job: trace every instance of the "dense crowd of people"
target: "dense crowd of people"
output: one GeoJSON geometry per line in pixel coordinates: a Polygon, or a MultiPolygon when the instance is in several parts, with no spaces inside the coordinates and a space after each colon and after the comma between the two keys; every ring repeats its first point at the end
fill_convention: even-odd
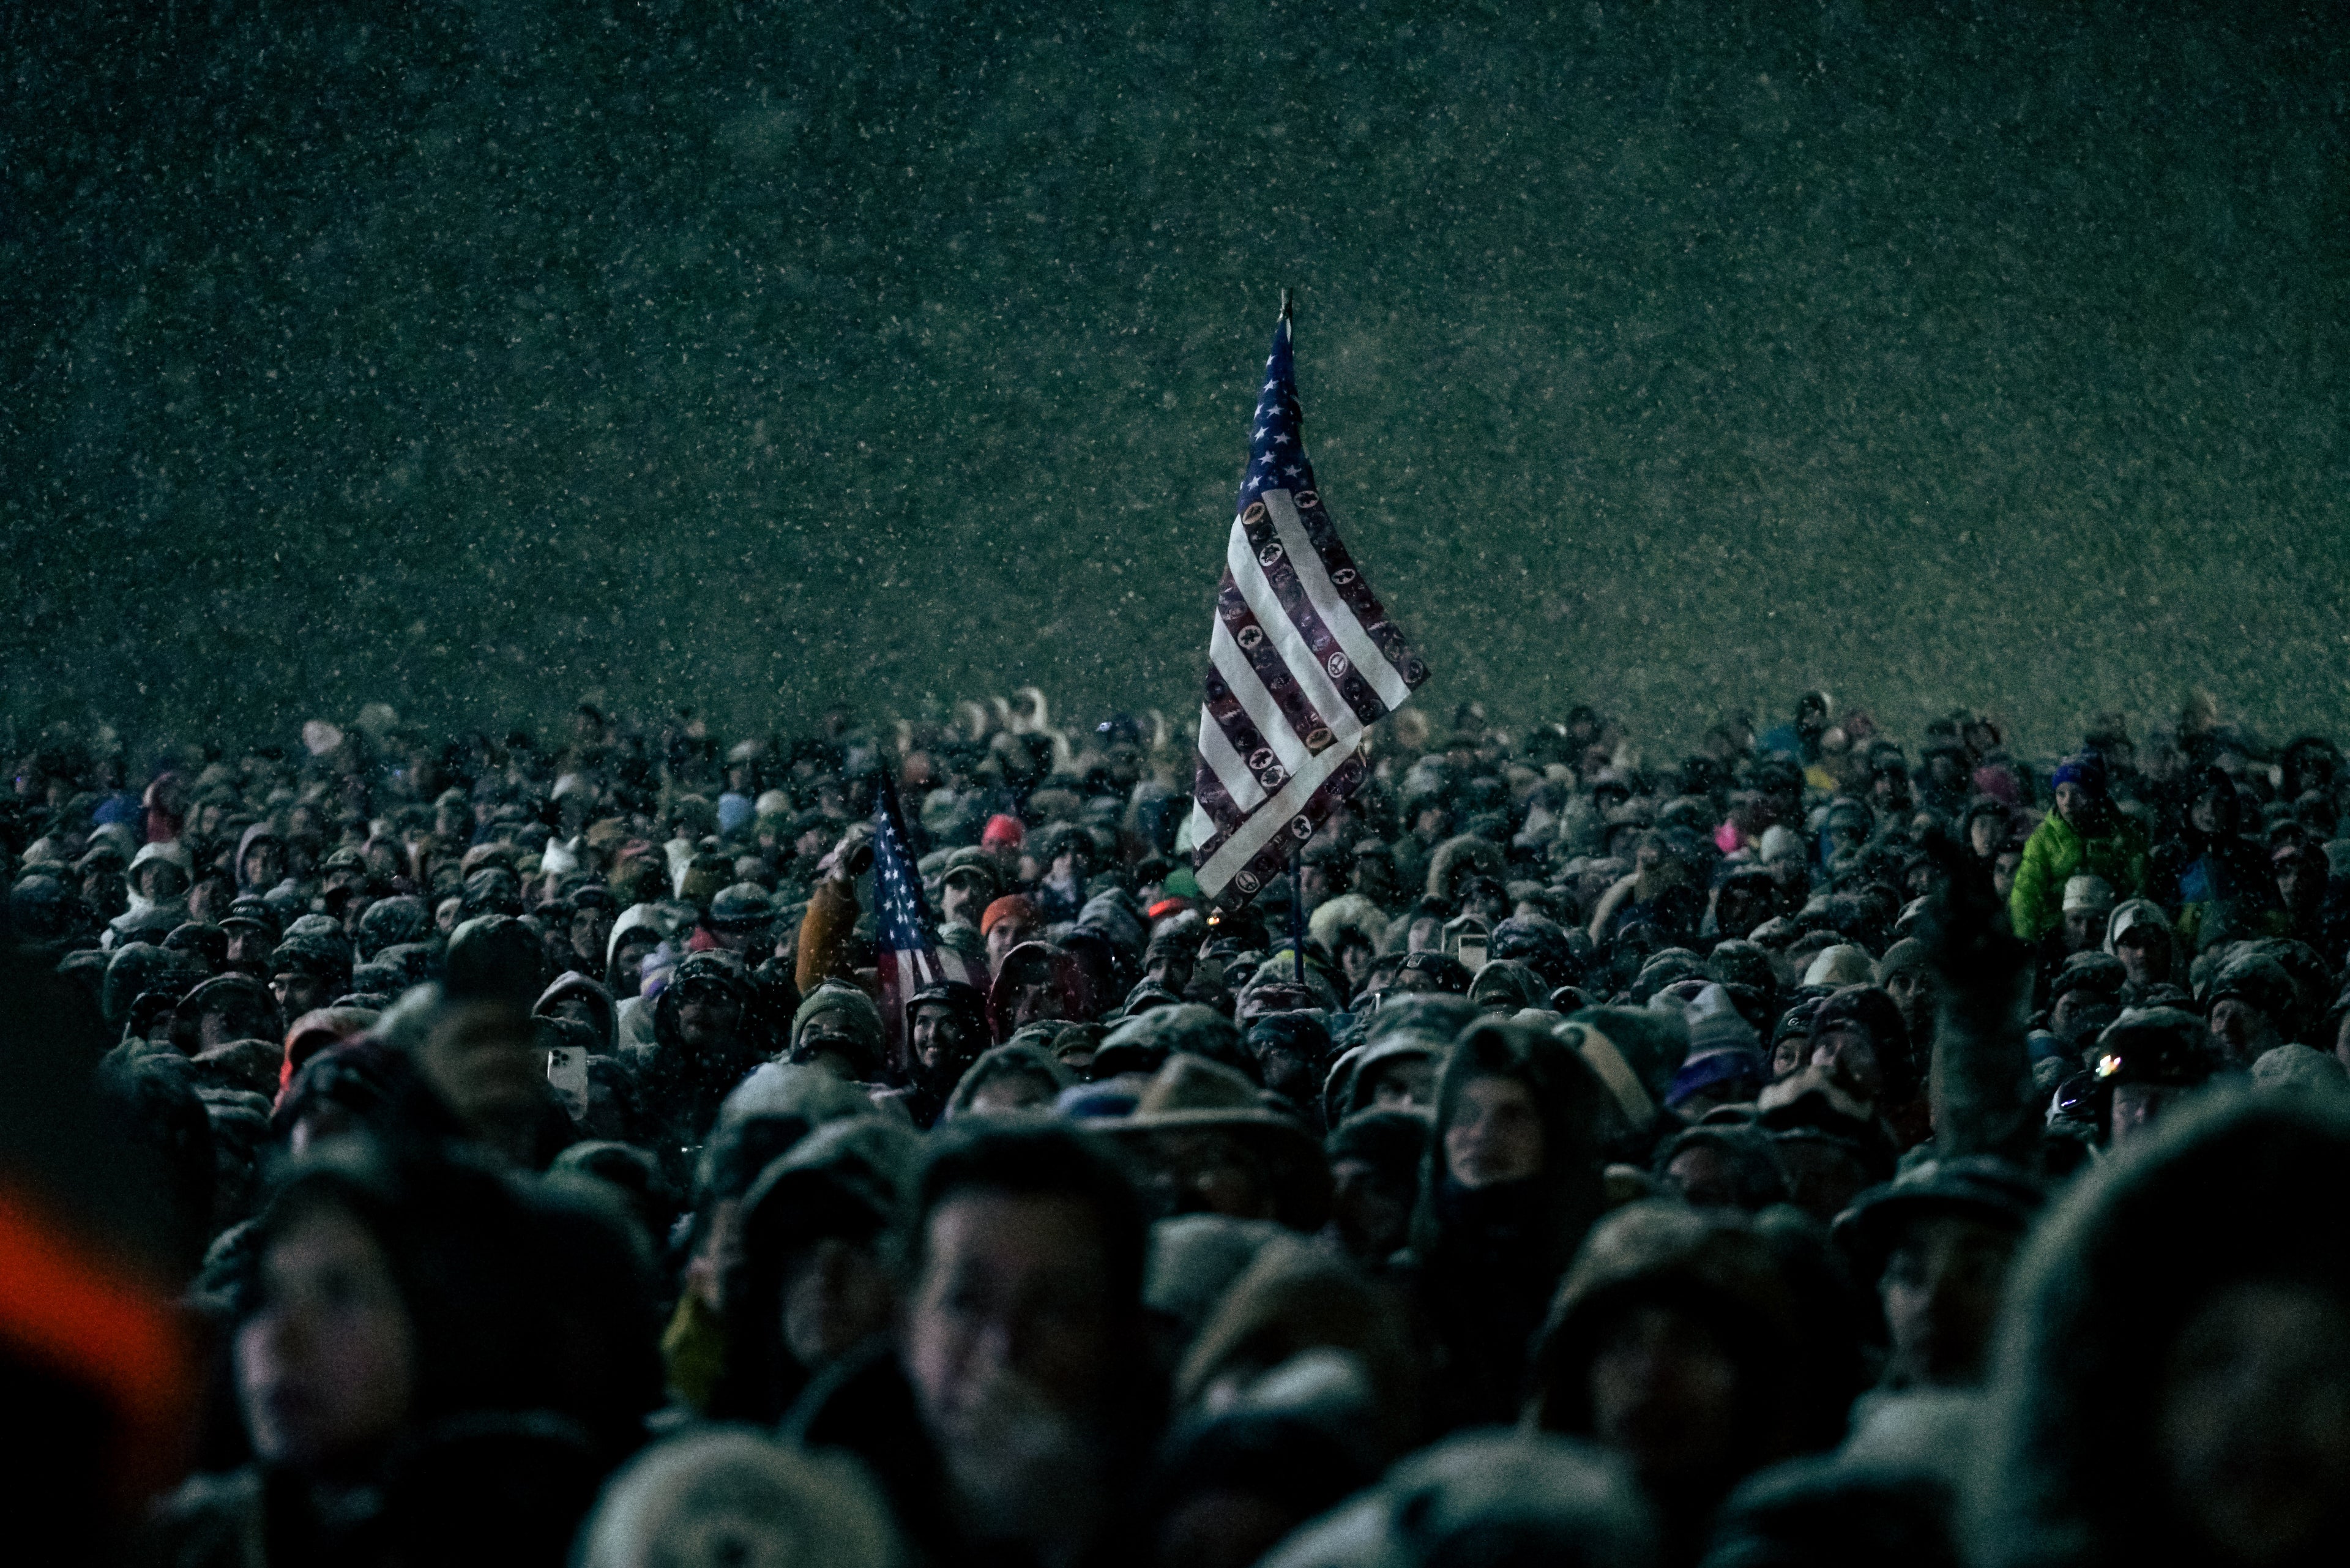
{"type": "Polygon", "coordinates": [[[1994,720],[1960,711],[1906,746],[1816,691],[1767,732],[1736,716],[1667,760],[1589,707],[1526,731],[1409,708],[1373,732],[1369,780],[1246,907],[1210,906],[1190,871],[1189,739],[1153,717],[1063,730],[1036,693],[938,719],[727,742],[687,712],[635,724],[583,703],[546,732],[432,738],[381,706],[244,746],[58,726],[25,741],[0,817],[9,960],[0,1148],[0,1341],[18,1508],[88,1521],[87,1555],[178,1565],[769,1563],[1328,1568],[1490,1564],[2315,1563],[2350,1544],[2350,1230],[2329,1197],[2350,1161],[2350,857],[2343,753],[2321,737],[2270,745],[2199,702],[2142,741],[2101,717],[2062,760],[2012,755],[1994,720]],[[875,923],[873,820],[891,779],[939,946],[974,979],[926,984],[884,1017],[875,923]]]}

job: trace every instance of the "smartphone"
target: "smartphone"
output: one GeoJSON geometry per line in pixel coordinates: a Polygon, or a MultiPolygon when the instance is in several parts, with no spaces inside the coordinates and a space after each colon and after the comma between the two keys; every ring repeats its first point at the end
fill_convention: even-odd
{"type": "Polygon", "coordinates": [[[1459,938],[1458,959],[1473,975],[1482,970],[1488,961],[1489,939],[1486,934],[1475,932],[1465,932],[1459,938]]]}
{"type": "Polygon", "coordinates": [[[547,1081],[575,1119],[585,1116],[588,1099],[588,1051],[577,1046],[558,1046],[548,1049],[547,1081]]]}

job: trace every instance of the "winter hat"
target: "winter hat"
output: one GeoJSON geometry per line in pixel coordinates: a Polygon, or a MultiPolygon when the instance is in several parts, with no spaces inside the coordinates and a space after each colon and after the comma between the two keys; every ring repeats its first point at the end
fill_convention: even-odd
{"type": "Polygon", "coordinates": [[[2085,752],[2067,758],[2058,767],[2051,781],[2052,789],[2069,784],[2075,784],[2093,799],[2104,799],[2108,788],[2106,765],[2101,756],[2095,753],[2085,752]]]}
{"type": "Polygon", "coordinates": [[[1947,1213],[1984,1221],[2018,1235],[2027,1230],[2047,1199],[2044,1189],[2029,1173],[1993,1156],[1974,1156],[1921,1162],[1892,1181],[1863,1191],[1834,1223],[1833,1235],[1865,1281],[1880,1275],[1905,1224],[1915,1219],[1947,1213]]]}
{"type": "Polygon", "coordinates": [[[2084,874],[2070,877],[2065,883],[2062,906],[2064,913],[2089,912],[2104,915],[2112,909],[2116,901],[2114,890],[2105,880],[2095,876],[2084,874]]]}
{"type": "Polygon", "coordinates": [[[1483,1008],[1497,1008],[1511,1013],[1524,1008],[1542,1008],[1546,1002],[1550,988],[1527,963],[1501,958],[1488,962],[1478,973],[1468,992],[1470,1001],[1483,1008]]]}
{"type": "Polygon", "coordinates": [[[2120,902],[2114,909],[2109,918],[2107,935],[2104,945],[2106,951],[2114,952],[2126,934],[2142,929],[2160,932],[2167,938],[2171,932],[2170,922],[2158,905],[2146,898],[2131,898],[2120,902]]]}
{"type": "Polygon", "coordinates": [[[608,1482],[584,1526],[574,1560],[582,1568],[639,1568],[653,1562],[685,1568],[711,1568],[750,1561],[825,1563],[835,1568],[894,1568],[910,1557],[885,1496],[862,1466],[837,1452],[785,1444],[746,1427],[695,1428],[642,1450],[608,1482]]]}
{"type": "Polygon", "coordinates": [[[1735,1048],[1759,1052],[1759,1038],[1753,1026],[1738,1012],[1727,990],[1719,982],[1707,984],[1689,1004],[1684,1014],[1690,1038],[1689,1049],[1691,1059],[1703,1053],[1735,1048]]]}
{"type": "Polygon", "coordinates": [[[2256,1087],[2264,1091],[2338,1096],[2350,1090],[2350,1075],[2335,1056],[2303,1044],[2288,1044],[2262,1053],[2252,1064],[2251,1075],[2256,1087]]]}
{"type": "Polygon", "coordinates": [[[1839,944],[1822,950],[1804,971],[1802,982],[1804,986],[1837,988],[1849,985],[1870,985],[1876,981],[1876,967],[1864,949],[1853,945],[1839,944]]]}
{"type": "Polygon", "coordinates": [[[988,935],[997,924],[1006,919],[1015,919],[1024,928],[1035,926],[1036,919],[1035,907],[1024,896],[1014,894],[1000,898],[988,904],[982,916],[980,927],[983,937],[988,935]]]}
{"type": "Polygon", "coordinates": [[[1019,846],[1025,843],[1026,831],[1017,817],[998,813],[988,819],[982,835],[981,843],[983,847],[1019,846]]]}
{"type": "Polygon", "coordinates": [[[2050,982],[2050,1001],[2076,990],[2108,998],[2117,998],[2126,982],[2126,971],[2121,961],[2100,950],[2087,950],[2069,956],[2050,982]]]}
{"type": "Polygon", "coordinates": [[[858,1060],[879,1070],[883,1046],[882,1023],[878,1006],[861,989],[827,981],[812,991],[794,1012],[788,1060],[796,1064],[810,1062],[824,1049],[847,1045],[858,1060]]]}
{"type": "Polygon", "coordinates": [[[1173,1054],[1183,1053],[1236,1067],[1244,1059],[1238,1027],[1214,1009],[1196,1002],[1154,1008],[1118,1023],[1102,1041],[1092,1065],[1091,1075],[1098,1080],[1128,1072],[1156,1073],[1173,1054]]]}
{"type": "Polygon", "coordinates": [[[1295,1116],[1268,1109],[1254,1085],[1238,1071],[1186,1053],[1173,1054],[1142,1090],[1131,1116],[1095,1121],[1092,1126],[1123,1140],[1160,1133],[1220,1132],[1243,1141],[1261,1160],[1281,1224],[1310,1234],[1327,1218],[1331,1179],[1319,1143],[1295,1116]]]}
{"type": "Polygon", "coordinates": [[[721,794],[717,802],[716,817],[719,834],[725,838],[747,834],[756,820],[756,805],[749,798],[737,793],[728,792],[721,794]]]}
{"type": "Polygon", "coordinates": [[[462,923],[452,933],[444,963],[444,988],[451,1000],[492,1001],[525,1013],[547,983],[546,950],[536,934],[516,919],[502,915],[481,915],[462,923]]]}
{"type": "Polygon", "coordinates": [[[2235,999],[2254,1007],[2279,1024],[2287,1023],[2297,1002],[2297,991],[2288,972],[2274,959],[2258,954],[2226,965],[2205,998],[2207,1009],[2222,1000],[2235,999]]]}

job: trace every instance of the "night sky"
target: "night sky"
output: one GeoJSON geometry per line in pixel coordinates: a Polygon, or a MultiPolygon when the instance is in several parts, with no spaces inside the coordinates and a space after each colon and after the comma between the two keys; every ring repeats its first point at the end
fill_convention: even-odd
{"type": "Polygon", "coordinates": [[[2199,685],[2269,735],[2350,728],[2345,12],[2277,5],[340,5],[10,7],[0,121],[0,524],[10,576],[0,614],[11,717],[97,714],[182,733],[340,713],[378,698],[430,722],[549,719],[584,691],[627,708],[692,702],[729,725],[795,728],[833,701],[873,716],[1035,680],[1076,707],[1190,707],[1277,290],[1295,289],[1307,441],[1348,542],[1438,673],[1421,699],[1439,713],[1472,696],[1517,719],[1595,701],[1661,742],[1737,705],[1773,717],[1814,682],[1908,730],[1955,704],[1994,708],[2044,750],[2108,706],[2147,725],[2199,685]]]}

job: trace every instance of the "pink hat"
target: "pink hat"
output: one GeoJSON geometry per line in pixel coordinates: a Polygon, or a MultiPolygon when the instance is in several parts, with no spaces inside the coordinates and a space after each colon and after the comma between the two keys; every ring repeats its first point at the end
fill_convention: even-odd
{"type": "Polygon", "coordinates": [[[1017,846],[1024,844],[1025,833],[1024,827],[1018,818],[1005,814],[998,814],[990,817],[983,832],[982,846],[991,847],[1006,845],[1017,846]]]}

